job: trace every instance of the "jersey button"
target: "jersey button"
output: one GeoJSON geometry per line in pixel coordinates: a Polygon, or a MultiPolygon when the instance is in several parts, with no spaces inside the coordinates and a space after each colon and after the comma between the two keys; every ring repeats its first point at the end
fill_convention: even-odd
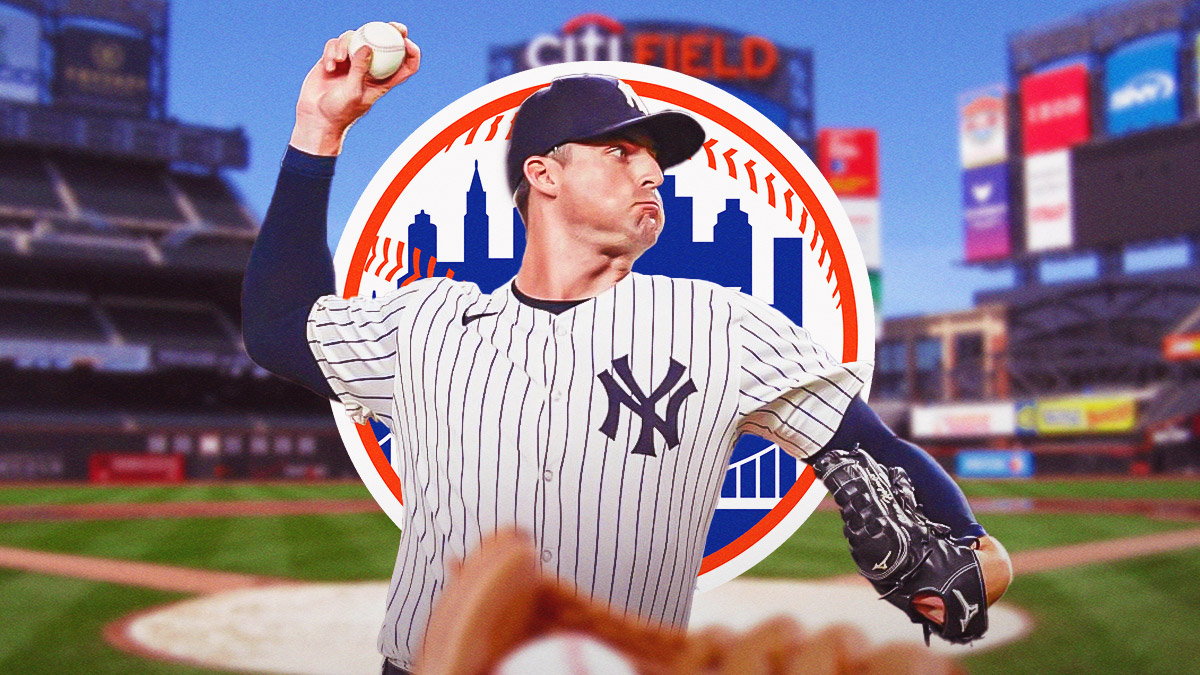
{"type": "Polygon", "coordinates": [[[552,552],[548,549],[543,549],[541,556],[542,561],[547,563],[551,561],[553,557],[552,552]]]}
{"type": "Polygon", "coordinates": [[[553,471],[548,469],[543,472],[543,481],[549,482],[553,480],[554,475],[553,471]]]}
{"type": "Polygon", "coordinates": [[[551,392],[551,399],[554,401],[558,401],[563,398],[563,394],[561,390],[556,389],[551,392]]]}
{"type": "Polygon", "coordinates": [[[565,336],[570,332],[568,327],[565,323],[557,326],[556,330],[557,336],[565,336]]]}

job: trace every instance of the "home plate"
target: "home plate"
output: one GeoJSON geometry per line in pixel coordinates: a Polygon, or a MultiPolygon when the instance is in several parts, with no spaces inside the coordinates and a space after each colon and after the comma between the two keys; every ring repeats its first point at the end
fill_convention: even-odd
{"type": "MultiPolygon", "coordinates": [[[[137,616],[127,624],[126,636],[147,650],[166,658],[218,669],[279,673],[289,675],[345,675],[377,672],[382,661],[376,649],[376,636],[383,621],[387,584],[379,581],[345,584],[293,584],[255,588],[221,593],[180,602],[137,616]]],[[[719,625],[742,631],[776,614],[790,615],[811,632],[833,623],[849,623],[861,629],[873,644],[895,641],[922,642],[922,631],[888,603],[879,601],[867,583],[800,582],[783,580],[737,579],[697,597],[693,608],[691,628],[719,625]]],[[[1023,613],[1003,604],[990,610],[988,636],[971,647],[951,646],[934,639],[934,649],[961,654],[963,649],[985,650],[1021,638],[1030,626],[1023,613]]]]}

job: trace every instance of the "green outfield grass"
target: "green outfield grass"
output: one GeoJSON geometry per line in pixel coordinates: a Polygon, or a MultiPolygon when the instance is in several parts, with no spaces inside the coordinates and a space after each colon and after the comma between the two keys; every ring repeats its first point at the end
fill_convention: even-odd
{"type": "Polygon", "coordinates": [[[152,485],[50,485],[6,486],[0,487],[0,506],[15,505],[47,505],[103,503],[151,503],[197,501],[298,500],[337,499],[371,499],[367,488],[357,481],[322,482],[208,483],[171,485],[156,484],[152,485]]]}
{"type": "MultiPolygon", "coordinates": [[[[1010,646],[968,657],[964,663],[972,675],[1049,675],[1077,673],[1128,673],[1173,675],[1200,671],[1194,643],[1200,619],[1200,593],[1193,581],[1200,572],[1200,559],[1192,551],[1035,575],[1021,578],[1005,599],[1029,611],[1039,624],[1028,638],[1010,646]]],[[[10,628],[0,633],[0,672],[53,675],[63,672],[63,664],[86,664],[87,672],[102,674],[135,672],[168,675],[204,675],[215,671],[143,660],[112,649],[99,635],[103,625],[132,611],[177,599],[178,595],[92,582],[0,571],[0,592],[7,602],[0,604],[0,621],[10,628]]]]}
{"type": "MultiPolygon", "coordinates": [[[[988,532],[1000,540],[1012,554],[1020,551],[1198,527],[1195,523],[1160,520],[1136,515],[1078,515],[987,514],[980,519],[988,532]]],[[[749,571],[747,575],[778,578],[815,578],[856,573],[846,542],[842,537],[840,516],[834,511],[817,511],[807,520],[800,530],[772,554],[749,571]]]]}
{"type": "MultiPolygon", "coordinates": [[[[90,521],[85,520],[0,522],[0,542],[7,546],[308,580],[356,580],[389,577],[395,556],[400,532],[384,513],[360,514],[187,518],[90,521]]],[[[1081,515],[985,514],[983,523],[1011,552],[1178,529],[1196,525],[1132,515],[1081,515]]],[[[817,511],[791,539],[748,573],[757,577],[810,578],[854,573],[841,532],[841,518],[833,511],[817,511]]]]}
{"type": "MultiPolygon", "coordinates": [[[[1032,673],[1200,673],[1193,643],[1200,634],[1200,556],[1193,550],[1020,577],[1004,600],[1026,609],[1039,622],[1032,635],[1019,643],[969,657],[964,663],[973,675],[1032,673]]],[[[383,513],[359,514],[0,523],[0,545],[318,581],[385,579],[391,574],[399,532],[383,513]]],[[[143,660],[108,647],[99,633],[104,624],[128,613],[177,599],[175,594],[0,569],[0,673],[52,674],[80,664],[89,672],[212,675],[213,671],[143,660]]],[[[306,483],[118,487],[0,488],[0,503],[75,503],[105,501],[182,501],[193,500],[367,498],[365,489],[353,483],[311,484],[306,483]]],[[[1015,551],[1197,526],[1134,515],[1083,515],[981,514],[983,525],[1015,551]]],[[[807,578],[854,573],[836,512],[819,511],[784,546],[750,572],[758,577],[807,578]]],[[[1039,496],[1142,497],[1112,481],[1064,481],[1060,482],[970,482],[965,487],[972,496],[1039,496]]],[[[1139,481],[1131,484],[1139,490],[1153,484],[1157,496],[1187,496],[1191,481],[1139,481]]]]}
{"type": "Polygon", "coordinates": [[[1200,556],[1193,550],[1031,575],[1018,579],[1004,599],[1029,611],[1037,624],[1031,635],[1021,641],[965,659],[964,664],[972,675],[1038,675],[1099,674],[1177,675],[1200,672],[1200,651],[1196,645],[1200,632],[1200,556]]]}
{"type": "MultiPolygon", "coordinates": [[[[372,497],[364,486],[356,481],[332,482],[278,482],[256,483],[245,482],[168,485],[55,485],[0,486],[0,506],[25,504],[34,505],[95,503],[151,503],[193,501],[368,499],[372,497]]],[[[1056,497],[1116,499],[1125,498],[1200,499],[1200,479],[1141,479],[1103,478],[1098,479],[1042,480],[963,480],[958,482],[969,497],[1009,497],[1013,498],[1056,497]]]]}
{"type": "Polygon", "coordinates": [[[0,523],[0,541],[3,545],[63,553],[132,560],[241,573],[320,581],[387,579],[390,575],[398,548],[400,531],[384,514],[362,514],[151,519],[98,521],[35,521],[0,523]]]}
{"type": "Polygon", "coordinates": [[[1056,498],[1060,497],[1108,499],[1200,499],[1200,477],[1190,479],[1120,478],[1051,480],[959,480],[959,484],[968,497],[1056,498]]]}
{"type": "Polygon", "coordinates": [[[0,672],[25,675],[53,675],[76,672],[98,675],[125,675],[131,673],[151,675],[211,675],[214,671],[145,659],[119,651],[105,643],[102,633],[105,624],[135,611],[179,599],[185,596],[144,589],[18,572],[0,569],[0,619],[5,627],[0,632],[0,672]]]}

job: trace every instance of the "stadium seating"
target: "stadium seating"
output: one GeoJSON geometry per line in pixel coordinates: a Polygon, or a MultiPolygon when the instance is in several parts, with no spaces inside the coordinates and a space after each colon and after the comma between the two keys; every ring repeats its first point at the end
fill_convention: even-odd
{"type": "Polygon", "coordinates": [[[236,345],[223,324],[215,307],[197,304],[161,303],[148,300],[122,299],[103,299],[100,304],[122,338],[129,343],[146,343],[156,346],[227,351],[235,351],[236,345]]]}
{"type": "Polygon", "coordinates": [[[61,155],[54,158],[54,162],[71,188],[82,210],[110,216],[181,222],[185,220],[165,182],[163,167],[91,157],[61,155]]]}
{"type": "Polygon", "coordinates": [[[92,264],[105,263],[145,264],[153,259],[151,237],[148,233],[112,228],[97,228],[89,223],[76,221],[54,222],[52,229],[29,241],[30,252],[36,257],[69,258],[85,260],[92,264]]]}
{"type": "Polygon", "coordinates": [[[223,178],[218,175],[197,175],[174,173],[170,177],[191,202],[200,216],[207,224],[246,229],[254,229],[254,224],[248,220],[237,198],[223,178]]]}
{"type": "Polygon", "coordinates": [[[0,152],[0,206],[17,207],[62,211],[63,206],[59,199],[52,180],[45,167],[40,153],[35,150],[20,148],[3,148],[0,152]]]}
{"type": "Polygon", "coordinates": [[[104,342],[108,339],[105,331],[85,298],[66,299],[47,294],[40,296],[33,294],[20,295],[10,294],[0,294],[0,338],[43,340],[56,340],[76,342],[104,342]]]}
{"type": "Polygon", "coordinates": [[[21,253],[23,249],[22,240],[27,241],[28,235],[32,233],[36,219],[28,217],[0,216],[0,255],[16,255],[21,253]]]}
{"type": "Polygon", "coordinates": [[[165,260],[171,267],[204,270],[218,270],[239,274],[245,269],[253,239],[241,239],[211,234],[200,231],[176,244],[163,244],[162,253],[165,260]]]}
{"type": "Polygon", "coordinates": [[[1144,427],[1151,427],[1184,419],[1196,412],[1197,404],[1200,400],[1200,382],[1194,381],[1166,382],[1159,387],[1155,394],[1145,405],[1140,423],[1144,427]]]}
{"type": "Polygon", "coordinates": [[[33,12],[52,31],[0,46],[0,58],[37,44],[35,63],[58,51],[56,32],[66,14],[74,21],[99,11],[96,31],[108,32],[111,8],[120,5],[121,17],[142,17],[138,35],[156,45],[150,54],[149,105],[142,113],[114,111],[111,97],[65,92],[51,76],[39,77],[37,102],[0,100],[0,480],[88,480],[92,452],[186,454],[189,478],[354,475],[331,420],[328,403],[297,386],[272,377],[248,359],[239,334],[241,278],[259,225],[223,172],[248,166],[248,147],[244,130],[191,125],[168,115],[165,103],[166,3],[15,2],[33,12]]]}

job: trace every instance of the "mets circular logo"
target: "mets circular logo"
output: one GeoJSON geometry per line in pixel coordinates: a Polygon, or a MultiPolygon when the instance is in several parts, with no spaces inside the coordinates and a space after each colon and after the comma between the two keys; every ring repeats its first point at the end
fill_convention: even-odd
{"type": "MultiPolygon", "coordinates": [[[[562,63],[517,73],[483,86],[444,108],[405,140],[378,171],[355,206],[334,257],[341,293],[346,297],[383,294],[424,277],[443,276],[475,283],[487,294],[516,276],[525,243],[524,230],[507,188],[503,159],[514,114],[525,98],[557,77],[588,72],[622,79],[651,112],[667,109],[685,110],[704,126],[708,139],[693,157],[668,171],[660,188],[667,223],[657,243],[636,262],[634,272],[705,280],[737,289],[767,302],[800,325],[842,362],[873,359],[874,319],[867,271],[847,216],[816,166],[783,131],[745,102],[708,83],[669,70],[625,62],[562,63]]],[[[764,439],[746,435],[733,448],[707,538],[697,589],[708,590],[745,572],[793,535],[827,492],[808,466],[764,439]]],[[[404,489],[392,467],[393,436],[383,423],[355,425],[336,402],[333,407],[343,440],[362,479],[393,521],[402,526],[404,489]]]]}

